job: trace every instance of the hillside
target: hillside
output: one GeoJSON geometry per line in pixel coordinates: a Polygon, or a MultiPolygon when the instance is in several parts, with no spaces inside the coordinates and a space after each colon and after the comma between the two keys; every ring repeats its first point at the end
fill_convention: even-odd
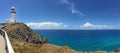
{"type": "Polygon", "coordinates": [[[7,33],[9,37],[19,40],[32,43],[39,44],[48,43],[47,39],[42,37],[43,36],[39,35],[33,31],[33,30],[28,27],[26,27],[28,26],[22,23],[9,23],[11,24],[6,24],[6,28],[5,26],[4,29],[7,33]]]}
{"type": "Polygon", "coordinates": [[[39,35],[36,33],[26,25],[22,23],[12,23],[8,24],[5,24],[7,25],[3,28],[7,33],[11,42],[14,49],[15,53],[78,53],[74,51],[73,50],[66,46],[60,47],[61,46],[56,46],[48,43],[48,40],[45,38],[41,36],[43,35],[39,35]]]}
{"type": "Polygon", "coordinates": [[[36,44],[22,41],[11,38],[10,39],[12,43],[12,45],[14,49],[15,53],[78,53],[74,51],[73,50],[66,46],[61,47],[59,46],[52,45],[48,43],[42,44],[36,44]]]}

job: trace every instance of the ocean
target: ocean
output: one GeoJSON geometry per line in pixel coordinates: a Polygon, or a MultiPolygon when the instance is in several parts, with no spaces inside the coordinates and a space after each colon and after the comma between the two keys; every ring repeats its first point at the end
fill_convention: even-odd
{"type": "Polygon", "coordinates": [[[120,49],[120,30],[33,30],[36,32],[39,34],[40,34],[44,37],[48,39],[51,44],[62,46],[68,46],[73,49],[79,51],[113,51],[118,49],[119,47],[120,49]]]}

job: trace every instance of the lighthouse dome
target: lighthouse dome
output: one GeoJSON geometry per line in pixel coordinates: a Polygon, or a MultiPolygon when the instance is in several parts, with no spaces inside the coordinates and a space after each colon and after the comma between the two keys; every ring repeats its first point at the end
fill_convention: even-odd
{"type": "Polygon", "coordinates": [[[12,7],[11,12],[12,13],[16,13],[15,8],[16,7],[12,7]]]}

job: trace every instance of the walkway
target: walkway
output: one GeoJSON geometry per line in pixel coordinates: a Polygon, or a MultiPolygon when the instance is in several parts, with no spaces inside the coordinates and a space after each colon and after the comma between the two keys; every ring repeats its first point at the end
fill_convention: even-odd
{"type": "Polygon", "coordinates": [[[0,35],[0,53],[14,53],[14,51],[11,44],[7,34],[5,30],[2,29],[4,26],[1,26],[0,29],[2,31],[4,32],[4,35],[2,36],[2,35],[0,35]],[[4,36],[4,37],[3,37],[4,36]]]}
{"type": "Polygon", "coordinates": [[[0,34],[0,53],[6,53],[6,46],[4,37],[0,34]]]}

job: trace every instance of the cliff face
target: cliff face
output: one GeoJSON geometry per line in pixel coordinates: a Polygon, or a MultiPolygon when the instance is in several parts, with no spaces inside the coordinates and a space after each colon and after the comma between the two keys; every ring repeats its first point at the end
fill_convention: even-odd
{"type": "Polygon", "coordinates": [[[31,43],[39,44],[48,43],[47,39],[44,38],[40,35],[39,35],[36,33],[31,29],[29,27],[22,23],[9,23],[11,24],[6,24],[6,27],[5,25],[4,29],[7,33],[10,38],[12,38],[23,41],[31,43]]]}

